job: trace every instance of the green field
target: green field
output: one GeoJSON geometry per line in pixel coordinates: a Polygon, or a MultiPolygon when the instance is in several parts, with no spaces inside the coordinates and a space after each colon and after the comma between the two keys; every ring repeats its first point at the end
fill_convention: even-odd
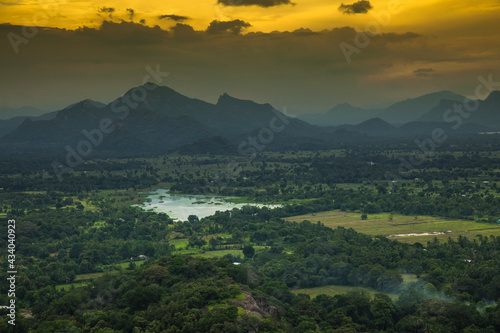
{"type": "MultiPolygon", "coordinates": [[[[329,296],[334,296],[344,294],[351,292],[359,292],[367,294],[372,298],[378,291],[369,288],[361,287],[346,286],[330,285],[325,286],[312,288],[296,289],[292,290],[292,294],[293,293],[297,295],[300,294],[304,294],[309,295],[312,299],[319,295],[323,294],[329,296]]],[[[396,300],[398,296],[395,294],[390,294],[386,293],[392,300],[396,300]]]]}
{"type": "Polygon", "coordinates": [[[298,221],[308,220],[314,223],[319,221],[326,226],[334,229],[340,226],[347,228],[352,228],[359,232],[371,235],[383,235],[403,242],[414,243],[418,242],[425,243],[435,238],[440,239],[456,238],[460,235],[466,236],[470,238],[474,238],[479,234],[486,236],[493,235],[500,236],[500,224],[479,223],[474,221],[441,218],[429,216],[409,216],[394,214],[391,220],[391,213],[368,214],[366,221],[361,219],[361,213],[349,213],[338,210],[329,211],[284,218],[289,221],[298,221]]]}
{"type": "Polygon", "coordinates": [[[239,250],[224,250],[210,251],[194,253],[190,253],[190,255],[207,258],[220,258],[225,256],[226,255],[230,254],[234,256],[239,256],[243,257],[243,255],[242,250],[238,249],[239,250]]]}
{"type": "Polygon", "coordinates": [[[73,287],[76,288],[83,287],[89,284],[88,280],[84,282],[73,283],[58,285],[56,285],[55,288],[58,291],[64,290],[68,291],[69,290],[73,287]]]}
{"type": "MultiPolygon", "coordinates": [[[[339,285],[330,285],[326,286],[311,288],[297,289],[291,290],[295,294],[304,294],[309,295],[312,299],[321,294],[332,296],[349,293],[350,292],[360,292],[368,294],[372,297],[379,292],[373,289],[364,287],[343,286],[339,285]]],[[[413,274],[402,274],[403,282],[405,284],[418,281],[418,278],[413,274]]],[[[385,293],[393,300],[397,300],[398,296],[397,294],[389,293],[385,293]]]]}
{"type": "MultiPolygon", "coordinates": [[[[63,289],[68,291],[72,287],[76,288],[81,287],[88,285],[92,280],[100,277],[105,274],[110,273],[115,273],[119,271],[115,270],[112,270],[110,271],[101,272],[82,274],[76,275],[76,276],[73,282],[66,284],[57,285],[55,289],[59,291],[63,289]]],[[[128,262],[119,263],[115,265],[120,267],[122,269],[128,268],[130,262],[126,261],[128,262]]],[[[134,262],[137,268],[143,265],[147,260],[138,260],[134,262]]]]}
{"type": "MultiPolygon", "coordinates": [[[[225,256],[229,254],[235,256],[239,256],[243,257],[242,247],[241,244],[226,244],[220,245],[217,249],[213,249],[207,245],[200,248],[194,247],[189,247],[188,249],[189,239],[187,238],[177,238],[169,240],[170,244],[175,246],[175,254],[182,255],[189,255],[207,258],[220,258],[225,256]]],[[[231,238],[231,234],[223,233],[220,233],[202,237],[202,238],[208,242],[211,238],[217,238],[219,237],[224,239],[231,238]]],[[[257,253],[267,248],[266,246],[253,246],[256,252],[257,253]]]]}
{"type": "Polygon", "coordinates": [[[66,284],[57,285],[55,289],[59,291],[62,290],[69,290],[73,287],[76,288],[85,286],[89,284],[92,280],[97,278],[107,273],[117,272],[115,271],[110,271],[108,272],[89,273],[87,274],[80,274],[76,276],[74,282],[66,284]]]}
{"type": "Polygon", "coordinates": [[[88,280],[97,278],[105,274],[107,272],[97,272],[99,273],[94,273],[82,274],[76,275],[75,282],[80,281],[88,281],[88,280]]]}
{"type": "MultiPolygon", "coordinates": [[[[244,257],[242,249],[238,248],[232,249],[223,249],[211,250],[207,247],[203,247],[200,249],[196,248],[184,249],[177,250],[174,254],[183,255],[188,255],[207,258],[221,258],[229,254],[236,256],[244,257]]],[[[261,250],[268,248],[269,247],[263,246],[253,246],[257,254],[261,250]]]]}

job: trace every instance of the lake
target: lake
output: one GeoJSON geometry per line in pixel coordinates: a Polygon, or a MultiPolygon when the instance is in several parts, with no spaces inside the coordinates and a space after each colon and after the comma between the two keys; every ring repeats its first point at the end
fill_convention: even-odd
{"type": "Polygon", "coordinates": [[[230,202],[231,197],[199,195],[171,194],[167,189],[160,189],[149,193],[147,202],[137,205],[145,210],[152,210],[158,213],[165,213],[173,219],[183,221],[187,220],[189,215],[195,215],[201,218],[215,214],[218,211],[226,211],[235,208],[240,208],[247,205],[259,207],[265,207],[274,208],[281,205],[272,205],[249,203],[242,204],[230,202]]]}

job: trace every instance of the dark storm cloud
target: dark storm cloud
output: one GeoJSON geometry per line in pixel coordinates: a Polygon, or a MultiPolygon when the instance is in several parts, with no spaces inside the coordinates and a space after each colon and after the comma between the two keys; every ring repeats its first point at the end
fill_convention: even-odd
{"type": "Polygon", "coordinates": [[[295,5],[289,0],[218,0],[218,4],[221,4],[225,6],[251,6],[253,5],[263,7],[265,8],[270,7],[282,5],[295,5]]]}
{"type": "MultiPolygon", "coordinates": [[[[7,38],[0,40],[1,50],[11,51],[0,53],[0,68],[6,68],[9,61],[22,62],[24,58],[32,60],[40,56],[43,61],[49,62],[53,60],[56,65],[62,59],[73,61],[77,64],[83,59],[79,56],[89,55],[98,55],[97,50],[103,51],[101,41],[110,41],[104,45],[110,53],[117,52],[122,57],[133,57],[136,49],[139,55],[144,56],[143,52],[138,46],[147,43],[151,43],[153,53],[160,54],[165,51],[164,47],[176,47],[174,39],[175,35],[191,38],[195,35],[202,37],[193,47],[214,51],[213,57],[208,53],[205,58],[217,61],[220,57],[219,47],[234,48],[234,43],[238,42],[253,53],[262,53],[265,57],[272,58],[273,54],[283,54],[283,50],[287,50],[288,56],[308,58],[321,57],[336,61],[334,55],[338,55],[340,62],[346,62],[338,46],[341,42],[354,40],[359,31],[351,27],[335,28],[331,30],[315,31],[305,28],[300,29],[290,32],[273,32],[269,33],[255,32],[244,34],[236,34],[251,25],[243,20],[223,21],[212,21],[205,31],[198,31],[188,24],[178,23],[168,31],[162,29],[158,26],[150,27],[139,23],[123,21],[119,22],[106,20],[97,28],[84,27],[74,30],[51,28],[40,29],[36,37],[38,43],[19,44],[20,52],[29,51],[24,53],[22,57],[16,58],[7,38]],[[231,38],[220,39],[218,33],[231,32],[231,38]],[[122,43],[129,43],[128,53],[121,53],[122,43]],[[73,50],[78,57],[71,57],[73,50]],[[49,57],[42,56],[43,54],[53,54],[49,57]],[[113,49],[117,44],[121,49],[113,49]],[[73,45],[81,45],[77,49],[73,45]],[[269,43],[270,39],[276,42],[269,43]]],[[[381,47],[388,43],[403,43],[423,36],[413,32],[401,33],[384,33],[372,39],[373,47],[378,55],[381,47]]],[[[22,26],[6,24],[0,24],[0,35],[6,35],[11,32],[22,36],[22,26]]],[[[418,60],[428,51],[417,49],[412,51],[418,60]]],[[[371,51],[371,46],[362,51],[368,55],[371,51]]],[[[440,54],[434,52],[437,56],[446,51],[442,49],[440,54]]],[[[397,51],[391,50],[396,57],[397,51]]],[[[401,51],[410,52],[406,49],[401,51]]]]}
{"type": "Polygon", "coordinates": [[[305,37],[310,36],[317,35],[320,33],[318,32],[314,32],[310,29],[306,28],[301,28],[293,31],[292,34],[296,36],[305,37]]]}
{"type": "Polygon", "coordinates": [[[129,20],[133,21],[133,20],[135,13],[134,9],[128,8],[126,10],[129,16],[129,20]]]}
{"type": "Polygon", "coordinates": [[[370,2],[370,1],[365,0],[361,0],[351,4],[346,4],[342,3],[339,7],[338,9],[344,14],[350,15],[357,14],[364,14],[366,13],[373,8],[373,7],[370,2]]]}
{"type": "Polygon", "coordinates": [[[202,32],[199,32],[195,31],[193,27],[189,25],[180,23],[177,23],[175,26],[170,29],[174,34],[175,39],[179,41],[195,41],[201,39],[202,32]]]}
{"type": "Polygon", "coordinates": [[[189,19],[189,17],[172,14],[168,14],[166,15],[161,15],[157,18],[160,19],[166,19],[171,20],[177,22],[182,22],[189,19]]]}
{"type": "Polygon", "coordinates": [[[216,34],[221,33],[230,32],[234,34],[241,34],[242,29],[252,26],[247,22],[237,19],[238,20],[226,21],[221,21],[215,20],[211,22],[206,31],[209,34],[216,34]]]}
{"type": "Polygon", "coordinates": [[[412,32],[407,32],[402,34],[396,33],[385,33],[381,34],[381,35],[385,41],[390,42],[396,43],[423,37],[422,35],[412,32]]]}
{"type": "MultiPolygon", "coordinates": [[[[95,43],[104,42],[108,44],[110,48],[120,45],[127,44],[138,46],[136,45],[154,44],[158,43],[168,36],[168,32],[157,26],[153,27],[149,27],[138,23],[124,21],[118,22],[120,23],[105,20],[102,24],[99,29],[90,28],[84,27],[74,31],[68,31],[69,34],[75,41],[88,39],[92,41],[89,46],[93,44],[95,48],[95,43]]],[[[63,35],[59,29],[52,29],[46,34],[57,36],[63,35]]]]}
{"type": "Polygon", "coordinates": [[[101,7],[99,8],[98,9],[98,13],[101,14],[105,14],[109,16],[111,18],[113,13],[115,12],[115,8],[109,7],[101,7]]]}
{"type": "Polygon", "coordinates": [[[416,75],[414,76],[423,77],[428,77],[432,75],[432,73],[433,73],[437,72],[433,69],[431,68],[421,68],[416,70],[415,70],[412,72],[416,75]]]}
{"type": "MultiPolygon", "coordinates": [[[[441,80],[453,80],[446,76],[436,76],[440,71],[438,67],[418,64],[435,63],[441,59],[490,63],[476,58],[464,48],[436,47],[440,42],[415,33],[387,33],[373,37],[351,65],[347,65],[339,44],[343,42],[353,43],[359,32],[351,26],[314,32],[306,28],[288,32],[256,32],[235,34],[248,23],[242,21],[229,23],[218,22],[205,30],[196,30],[190,25],[178,23],[167,31],[157,27],[151,27],[129,21],[113,22],[107,20],[99,27],[73,30],[48,28],[39,29],[38,34],[26,44],[20,44],[17,55],[7,38],[0,39],[0,72],[10,79],[0,83],[1,103],[22,106],[28,100],[40,108],[51,109],[55,105],[62,107],[86,98],[108,102],[131,87],[141,84],[147,66],[155,67],[159,63],[161,70],[173,73],[165,83],[189,96],[214,101],[223,92],[279,106],[289,105],[290,109],[313,108],[317,111],[329,108],[336,100],[357,101],[360,89],[366,91],[362,98],[371,101],[384,100],[383,93],[388,88],[408,87],[399,80],[420,81],[412,71],[421,68],[433,67],[436,73],[427,73],[441,80]],[[384,81],[390,64],[409,74],[397,79],[397,84],[393,81],[384,81]]],[[[0,37],[12,32],[22,37],[22,26],[0,25],[0,37]]]]}

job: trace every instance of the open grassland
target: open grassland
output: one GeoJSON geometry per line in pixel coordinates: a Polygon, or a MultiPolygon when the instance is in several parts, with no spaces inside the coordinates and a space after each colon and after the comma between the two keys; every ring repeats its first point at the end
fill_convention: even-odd
{"type": "MultiPolygon", "coordinates": [[[[332,296],[349,293],[350,292],[361,292],[369,295],[372,297],[379,292],[373,289],[364,287],[343,286],[339,285],[330,285],[326,286],[311,288],[297,289],[291,290],[295,294],[304,294],[309,295],[312,299],[321,294],[332,296]]],[[[405,284],[419,281],[415,274],[402,274],[403,282],[405,284]]],[[[393,300],[397,299],[399,295],[392,293],[385,293],[393,300]]]]}
{"type": "Polygon", "coordinates": [[[71,288],[76,288],[83,287],[89,284],[89,281],[85,281],[83,282],[78,282],[66,284],[63,284],[55,286],[55,289],[58,291],[64,290],[67,291],[73,289],[71,288]]]}
{"type": "Polygon", "coordinates": [[[480,223],[472,221],[453,219],[446,219],[429,216],[407,216],[387,213],[373,214],[368,214],[367,220],[361,220],[362,213],[349,213],[338,210],[322,212],[286,218],[286,220],[299,222],[304,220],[308,220],[314,223],[319,221],[326,226],[334,229],[338,227],[352,228],[359,232],[371,235],[383,235],[403,242],[414,243],[418,242],[425,243],[436,238],[442,240],[449,238],[457,238],[460,234],[469,238],[474,238],[479,234],[486,236],[493,235],[500,236],[500,224],[480,223]]]}
{"type": "MultiPolygon", "coordinates": [[[[199,257],[210,258],[221,258],[227,255],[238,256],[243,257],[244,256],[241,248],[237,247],[233,249],[221,249],[211,250],[206,247],[202,247],[201,249],[196,248],[182,249],[177,250],[172,254],[181,255],[190,255],[199,257]]],[[[253,246],[257,254],[261,250],[268,248],[264,246],[253,246]]]]}
{"type": "Polygon", "coordinates": [[[413,282],[417,282],[418,280],[416,274],[402,274],[403,282],[405,284],[411,283],[413,282]]]}
{"type": "MultiPolygon", "coordinates": [[[[207,258],[220,258],[230,254],[230,255],[243,257],[242,246],[241,244],[231,244],[221,245],[214,249],[207,246],[202,246],[201,248],[195,247],[188,247],[189,242],[189,238],[179,238],[170,240],[170,244],[175,246],[175,250],[174,254],[179,255],[189,255],[207,258]]],[[[216,237],[226,238],[230,238],[230,234],[222,234],[218,234],[202,237],[207,241],[212,238],[218,238],[216,237]]],[[[269,247],[265,246],[253,246],[256,252],[257,253],[269,247]]]]}
{"type": "MultiPolygon", "coordinates": [[[[57,285],[55,289],[59,291],[62,290],[69,290],[73,287],[74,288],[82,287],[88,285],[91,281],[109,273],[116,273],[118,270],[113,270],[109,271],[101,272],[82,274],[77,274],[73,282],[66,284],[57,285]]],[[[114,265],[120,267],[121,269],[125,269],[129,267],[129,261],[121,263],[114,265]]],[[[132,262],[136,263],[136,267],[142,266],[147,260],[137,260],[132,262]]]]}
{"type": "Polygon", "coordinates": [[[92,273],[82,274],[76,275],[75,282],[82,281],[86,281],[97,278],[105,274],[107,272],[100,272],[96,273],[92,273]]]}
{"type": "MultiPolygon", "coordinates": [[[[312,288],[296,289],[292,290],[293,293],[297,295],[300,294],[304,294],[309,295],[312,299],[319,295],[324,294],[322,295],[333,296],[344,294],[351,292],[361,292],[368,295],[372,297],[379,292],[369,288],[361,287],[344,286],[336,285],[329,285],[325,286],[312,288]]],[[[386,293],[392,300],[396,300],[398,296],[395,294],[390,294],[386,293]]]]}
{"type": "Polygon", "coordinates": [[[225,256],[226,255],[230,254],[235,257],[239,256],[243,258],[243,254],[242,250],[238,249],[239,250],[225,250],[209,251],[205,252],[191,253],[191,255],[199,257],[208,258],[221,258],[225,256]]]}

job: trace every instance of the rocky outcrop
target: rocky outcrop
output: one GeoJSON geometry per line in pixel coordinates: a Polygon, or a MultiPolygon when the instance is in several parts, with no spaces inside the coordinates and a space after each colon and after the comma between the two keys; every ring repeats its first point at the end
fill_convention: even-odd
{"type": "Polygon", "coordinates": [[[245,294],[245,299],[236,301],[229,301],[228,304],[231,305],[243,308],[248,314],[252,314],[260,317],[271,316],[275,317],[279,320],[281,316],[279,309],[275,306],[270,306],[266,298],[262,296],[253,296],[249,293],[245,291],[241,291],[245,294]]]}

